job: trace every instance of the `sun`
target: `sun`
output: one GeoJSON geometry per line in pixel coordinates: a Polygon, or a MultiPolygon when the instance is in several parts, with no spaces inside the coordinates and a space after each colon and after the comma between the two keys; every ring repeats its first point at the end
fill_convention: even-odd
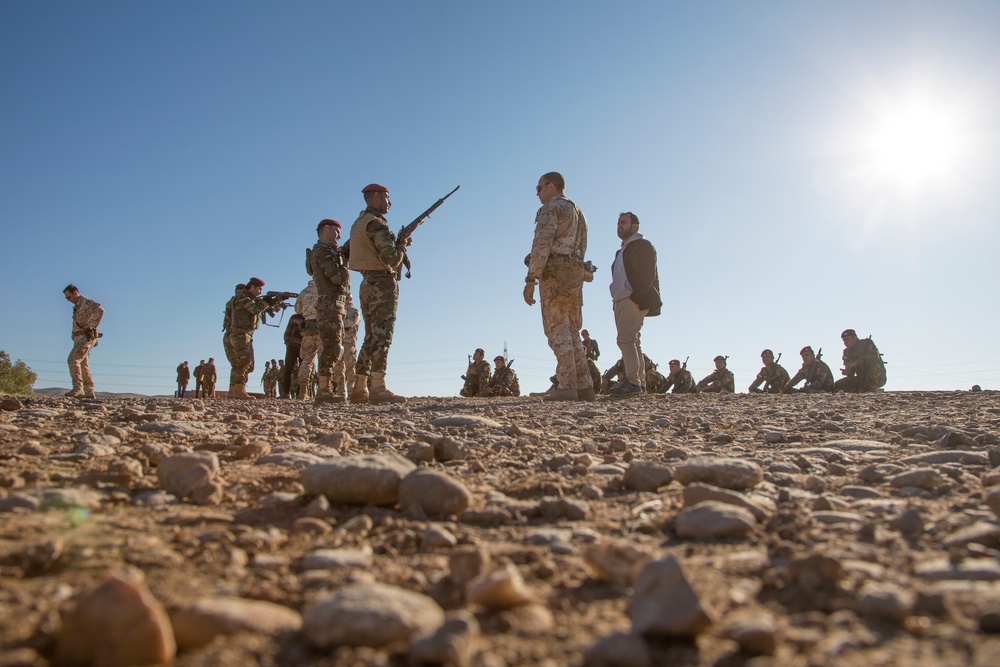
{"type": "Polygon", "coordinates": [[[877,114],[863,147],[870,176],[877,182],[912,192],[918,192],[926,188],[946,187],[957,178],[966,144],[960,119],[947,105],[919,97],[912,97],[901,104],[887,104],[877,114]]]}

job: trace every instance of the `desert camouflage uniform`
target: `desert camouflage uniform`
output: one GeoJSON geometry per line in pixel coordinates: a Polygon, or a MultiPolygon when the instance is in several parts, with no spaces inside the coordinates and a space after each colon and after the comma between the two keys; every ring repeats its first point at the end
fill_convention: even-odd
{"type": "Polygon", "coordinates": [[[485,388],[490,379],[491,370],[489,362],[484,359],[483,360],[471,362],[468,367],[465,378],[465,383],[463,387],[460,391],[460,395],[464,397],[475,397],[485,388]]]}
{"type": "Polygon", "coordinates": [[[880,353],[870,337],[865,339],[858,339],[857,343],[850,349],[845,348],[843,355],[843,364],[856,363],[854,370],[850,376],[842,378],[835,383],[834,390],[852,393],[874,392],[886,383],[886,369],[880,353]]]}
{"type": "Polygon", "coordinates": [[[672,393],[696,393],[696,385],[692,375],[688,370],[682,368],[675,374],[668,374],[661,389],[663,394],[669,390],[672,393]]]}
{"type": "Polygon", "coordinates": [[[260,297],[253,297],[245,287],[237,290],[235,295],[226,306],[224,346],[227,357],[231,365],[230,385],[246,385],[249,375],[255,368],[253,341],[253,332],[258,328],[261,314],[268,310],[268,304],[260,297]]]}
{"type": "Polygon", "coordinates": [[[99,303],[82,296],[73,307],[72,330],[71,335],[74,345],[68,357],[68,366],[74,390],[82,390],[88,396],[92,396],[94,392],[94,383],[89,364],[89,355],[91,351],[98,343],[97,329],[104,315],[104,311],[99,303]]]}
{"type": "Polygon", "coordinates": [[[600,393],[602,380],[602,377],[598,367],[594,359],[589,356],[590,352],[588,347],[588,354],[587,363],[591,379],[595,393],[600,393]]]}
{"type": "MultiPolygon", "coordinates": [[[[318,328],[316,307],[318,296],[317,290],[314,280],[310,280],[308,286],[300,292],[295,304],[296,312],[306,318],[301,330],[302,336],[302,342],[300,348],[300,359],[297,380],[300,387],[309,385],[310,379],[314,369],[314,358],[323,350],[318,328]]],[[[300,394],[300,400],[306,397],[300,394]]]]}
{"type": "Polygon", "coordinates": [[[348,302],[346,305],[343,323],[344,330],[343,337],[344,352],[340,361],[335,364],[333,372],[333,383],[334,393],[339,393],[339,388],[345,386],[349,390],[354,382],[357,353],[357,340],[360,321],[360,312],[348,302]]]}
{"type": "Polygon", "coordinates": [[[528,269],[528,276],[540,276],[539,287],[543,328],[557,361],[556,375],[560,389],[590,389],[592,382],[581,339],[584,272],[583,263],[587,247],[587,222],[581,210],[570,199],[558,194],[541,207],[536,215],[534,235],[528,269]]]}
{"type": "Polygon", "coordinates": [[[757,375],[753,383],[749,388],[750,393],[760,392],[773,393],[780,393],[789,379],[789,375],[787,371],[777,363],[774,363],[770,371],[765,365],[757,375]],[[758,389],[761,384],[765,384],[763,389],[758,389]]]}
{"type": "Polygon", "coordinates": [[[317,374],[324,377],[332,377],[334,364],[339,361],[343,352],[343,321],[345,312],[346,296],[350,289],[350,276],[343,256],[335,244],[318,241],[312,249],[312,272],[317,292],[316,311],[319,334],[322,345],[322,351],[319,356],[317,374]]]}
{"type": "Polygon", "coordinates": [[[519,380],[515,371],[511,368],[506,367],[490,377],[486,385],[479,394],[479,396],[487,397],[498,396],[520,396],[519,380]]]}
{"type": "Polygon", "coordinates": [[[215,393],[215,387],[217,380],[217,370],[214,363],[206,362],[202,369],[203,384],[202,397],[214,397],[215,393]]]}
{"type": "Polygon", "coordinates": [[[376,209],[368,207],[352,225],[350,236],[352,252],[351,269],[360,272],[363,277],[359,290],[359,298],[362,316],[365,324],[365,333],[354,371],[360,375],[369,376],[373,373],[385,373],[387,368],[387,355],[392,342],[398,302],[397,272],[400,268],[406,254],[404,247],[396,242],[396,237],[390,230],[385,217],[376,209]],[[366,236],[374,246],[374,251],[384,265],[384,269],[367,269],[355,268],[355,255],[359,253],[359,247],[366,242],[366,236]]]}
{"type": "Polygon", "coordinates": [[[722,393],[735,393],[735,384],[734,375],[729,369],[724,369],[715,371],[701,380],[696,387],[697,391],[711,393],[715,392],[722,393]]]}
{"type": "MultiPolygon", "coordinates": [[[[666,381],[663,375],[656,370],[656,365],[643,352],[643,358],[645,370],[645,384],[647,393],[662,393],[662,388],[666,381]]],[[[620,358],[616,364],[607,370],[604,374],[602,379],[609,381],[613,378],[620,381],[625,379],[625,374],[624,361],[620,358]]]]}
{"type": "Polygon", "coordinates": [[[795,376],[791,378],[785,386],[785,392],[799,391],[805,393],[833,392],[834,387],[833,374],[828,365],[817,357],[809,364],[803,364],[795,376]],[[803,387],[799,390],[795,390],[794,385],[805,379],[803,387]]]}
{"type": "Polygon", "coordinates": [[[276,396],[276,387],[278,379],[278,370],[276,366],[267,366],[267,367],[262,377],[262,382],[266,398],[272,398],[276,396]]]}

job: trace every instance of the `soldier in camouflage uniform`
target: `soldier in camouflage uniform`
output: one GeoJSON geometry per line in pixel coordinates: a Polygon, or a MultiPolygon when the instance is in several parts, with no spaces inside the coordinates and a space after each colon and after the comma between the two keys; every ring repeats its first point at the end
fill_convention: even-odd
{"type": "Polygon", "coordinates": [[[843,356],[844,367],[841,372],[846,376],[835,382],[833,391],[844,391],[850,393],[856,393],[875,392],[887,382],[886,369],[880,353],[871,338],[859,340],[853,328],[843,332],[841,337],[845,345],[843,356]]]}
{"type": "Polygon", "coordinates": [[[341,225],[337,220],[323,219],[317,227],[318,241],[312,249],[310,272],[315,281],[317,291],[316,312],[322,350],[319,357],[317,373],[319,385],[315,398],[315,403],[333,402],[346,403],[346,396],[333,391],[333,367],[341,358],[344,352],[343,343],[343,320],[345,312],[347,295],[350,291],[350,277],[346,261],[337,245],[341,231],[341,225]]]}
{"type": "Polygon", "coordinates": [[[834,387],[834,382],[832,372],[828,365],[815,355],[811,346],[805,346],[800,352],[803,362],[802,366],[795,376],[788,381],[783,388],[784,393],[800,392],[809,393],[832,392],[834,387]],[[801,389],[797,390],[793,387],[804,379],[805,383],[801,389]]]}
{"type": "Polygon", "coordinates": [[[506,365],[506,359],[502,356],[498,355],[494,360],[495,366],[495,370],[484,388],[480,391],[479,396],[487,397],[498,396],[519,396],[520,392],[519,381],[516,372],[511,368],[506,365]]]}
{"type": "Polygon", "coordinates": [[[299,366],[297,380],[299,387],[299,399],[304,400],[311,396],[311,379],[314,369],[314,360],[322,350],[317,320],[316,305],[318,296],[314,280],[310,280],[306,288],[300,292],[295,305],[297,314],[303,315],[304,321],[301,328],[302,336],[302,342],[300,348],[299,366]]]}
{"type": "Polygon", "coordinates": [[[335,395],[342,395],[346,397],[348,388],[352,387],[355,379],[355,369],[357,353],[357,340],[360,321],[360,313],[353,305],[353,297],[349,291],[346,297],[346,305],[343,326],[343,342],[344,352],[339,362],[334,366],[333,375],[333,386],[335,395]]]}
{"type": "Polygon", "coordinates": [[[405,402],[406,398],[392,393],[385,385],[388,352],[392,342],[398,302],[398,275],[411,240],[397,241],[396,236],[389,229],[385,216],[391,207],[388,187],[371,183],[362,190],[367,206],[352,226],[350,234],[350,268],[361,273],[363,277],[359,292],[361,311],[365,326],[365,334],[355,367],[356,374],[350,397],[351,403],[382,402],[405,402]]]}
{"type": "Polygon", "coordinates": [[[587,245],[587,221],[581,210],[564,195],[565,179],[558,172],[549,172],[539,179],[535,190],[542,205],[536,215],[534,236],[531,252],[527,258],[528,270],[522,297],[529,306],[535,304],[534,287],[539,284],[543,328],[549,344],[556,356],[558,388],[545,396],[544,400],[554,401],[575,400],[595,400],[595,394],[580,336],[582,326],[583,284],[588,276],[584,261],[587,245]]]}
{"type": "Polygon", "coordinates": [[[264,389],[265,398],[275,398],[277,394],[276,388],[278,380],[278,369],[276,360],[272,359],[270,362],[266,362],[265,367],[265,371],[262,377],[262,382],[264,389]]]}
{"type": "Polygon", "coordinates": [[[208,362],[204,364],[202,374],[203,389],[202,394],[202,398],[215,398],[215,388],[217,380],[217,370],[214,362],[214,358],[209,358],[208,362]]]}
{"type": "Polygon", "coordinates": [[[594,360],[588,357],[587,362],[592,384],[595,392],[595,394],[601,392],[602,378],[599,368],[594,360]]]}
{"type": "Polygon", "coordinates": [[[246,284],[238,285],[235,294],[226,305],[224,321],[224,347],[231,366],[231,373],[228,397],[245,399],[250,398],[246,391],[246,385],[249,375],[254,369],[253,333],[259,326],[261,315],[271,312],[268,305],[260,296],[265,282],[253,276],[246,284]]]}
{"type": "Polygon", "coordinates": [[[292,376],[295,365],[300,355],[302,340],[302,325],[305,319],[297,312],[290,317],[284,333],[284,341],[286,349],[286,355],[284,360],[279,360],[279,397],[288,399],[292,386],[292,376]]]}
{"type": "Polygon", "coordinates": [[[82,296],[75,285],[70,284],[63,290],[65,298],[74,304],[71,335],[74,345],[68,358],[68,364],[72,382],[72,389],[65,395],[77,397],[82,396],[91,398],[95,396],[94,383],[89,364],[89,354],[98,343],[99,334],[97,330],[105,312],[100,304],[82,296]]]}
{"type": "Polygon", "coordinates": [[[769,349],[764,349],[761,354],[761,358],[764,365],[749,388],[748,393],[780,393],[789,379],[789,375],[787,371],[775,361],[773,352],[769,349]],[[764,388],[760,388],[762,383],[764,388]]]}
{"type": "MultiPolygon", "coordinates": [[[[661,389],[666,380],[663,375],[658,372],[657,366],[644,352],[642,356],[644,367],[644,378],[646,384],[642,385],[645,393],[662,393],[661,389]]],[[[601,385],[600,389],[601,393],[609,393],[611,388],[611,380],[614,379],[619,382],[627,380],[624,361],[621,357],[613,366],[606,371],[602,377],[601,385]]]]}
{"type": "Polygon", "coordinates": [[[714,359],[716,370],[711,374],[702,379],[696,386],[697,392],[714,393],[735,393],[735,385],[734,374],[726,368],[727,357],[719,355],[714,359]]]}
{"type": "Polygon", "coordinates": [[[588,330],[584,329],[581,332],[582,342],[586,349],[586,355],[588,359],[596,362],[599,358],[600,354],[600,350],[597,340],[590,337],[588,330]]]}
{"type": "Polygon", "coordinates": [[[672,393],[696,393],[696,385],[692,375],[687,369],[683,368],[681,363],[678,359],[674,359],[669,362],[669,372],[661,389],[662,393],[669,391],[672,393]]]}
{"type": "Polygon", "coordinates": [[[464,397],[476,397],[486,385],[490,378],[490,368],[488,362],[484,361],[485,353],[482,348],[477,348],[474,352],[472,360],[469,364],[466,374],[461,377],[465,382],[463,387],[460,391],[460,395],[464,397]]]}

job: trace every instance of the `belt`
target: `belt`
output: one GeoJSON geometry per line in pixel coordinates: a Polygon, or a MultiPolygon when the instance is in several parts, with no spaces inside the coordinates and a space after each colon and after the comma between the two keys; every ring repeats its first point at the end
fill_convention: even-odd
{"type": "Polygon", "coordinates": [[[341,295],[325,294],[320,294],[318,298],[329,299],[333,299],[342,302],[346,302],[347,296],[342,294],[341,295]]]}

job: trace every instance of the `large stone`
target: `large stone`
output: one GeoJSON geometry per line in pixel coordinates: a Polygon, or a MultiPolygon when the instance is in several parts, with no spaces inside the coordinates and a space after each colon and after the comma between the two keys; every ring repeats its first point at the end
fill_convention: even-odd
{"type": "Polygon", "coordinates": [[[670,466],[657,463],[640,461],[631,461],[623,477],[622,484],[625,488],[641,491],[655,492],[659,488],[672,482],[673,477],[670,466]]]}
{"type": "Polygon", "coordinates": [[[719,487],[737,490],[749,489],[763,481],[763,472],[760,466],[755,462],[742,459],[711,456],[693,457],[676,465],[673,472],[674,478],[685,485],[697,482],[703,482],[719,487]]]}
{"type": "Polygon", "coordinates": [[[181,499],[190,498],[200,504],[209,504],[221,500],[221,485],[216,478],[219,471],[219,462],[216,453],[201,451],[173,455],[161,460],[157,467],[157,477],[162,488],[181,499]]]}
{"type": "Polygon", "coordinates": [[[314,644],[322,648],[334,647],[343,645],[352,646],[382,647],[398,641],[405,641],[416,633],[431,632],[443,623],[445,615],[440,606],[430,597],[397,587],[378,583],[359,583],[346,586],[310,604],[303,613],[303,634],[314,644]]]}
{"type": "Polygon", "coordinates": [[[469,426],[482,426],[492,428],[500,428],[503,426],[494,420],[479,415],[459,414],[432,419],[430,423],[435,426],[439,427],[446,426],[458,427],[469,426]]]}
{"type": "Polygon", "coordinates": [[[702,603],[697,593],[689,584],[679,560],[672,555],[661,559],[649,562],[641,569],[633,584],[633,593],[629,603],[629,611],[633,632],[640,634],[693,637],[711,625],[712,619],[702,603]]]}
{"type": "Polygon", "coordinates": [[[132,568],[110,575],[103,583],[81,597],[63,621],[54,652],[56,665],[92,665],[96,667],[123,667],[129,665],[159,665],[172,663],[177,650],[172,627],[165,611],[146,586],[141,571],[132,568]]]}
{"type": "Polygon", "coordinates": [[[440,518],[458,515],[468,507],[472,500],[472,494],[461,481],[444,473],[430,470],[416,470],[404,477],[399,487],[399,503],[404,510],[410,510],[429,517],[440,518]]]}
{"type": "Polygon", "coordinates": [[[917,468],[892,476],[887,480],[890,485],[896,488],[915,487],[927,490],[933,490],[939,486],[943,481],[942,475],[935,470],[930,468],[917,468]]]}
{"type": "Polygon", "coordinates": [[[586,667],[653,667],[653,659],[647,642],[639,635],[621,632],[615,632],[598,640],[585,652],[582,665],[586,667]]]}
{"type": "Polygon", "coordinates": [[[985,500],[986,505],[992,510],[994,514],[1000,517],[1000,486],[992,487],[987,490],[987,494],[985,500]]]}
{"type": "Polygon", "coordinates": [[[706,501],[716,501],[736,506],[750,511],[758,521],[766,521],[775,510],[775,504],[767,498],[755,496],[748,496],[741,493],[698,482],[685,486],[683,494],[685,507],[691,507],[706,501]]]}
{"type": "Polygon", "coordinates": [[[348,456],[307,467],[301,472],[301,479],[305,492],[310,495],[323,495],[332,503],[387,505],[397,503],[401,480],[416,468],[415,464],[400,455],[392,454],[387,456],[369,455],[348,456]]]}
{"type": "Polygon", "coordinates": [[[246,632],[258,635],[272,636],[287,631],[297,631],[302,623],[302,617],[297,611],[268,601],[233,598],[204,598],[178,610],[171,619],[178,647],[182,649],[196,648],[210,643],[216,636],[229,635],[246,632]]]}
{"type": "Polygon", "coordinates": [[[722,636],[737,642],[742,653],[753,656],[773,655],[777,647],[777,625],[774,618],[769,612],[762,610],[747,611],[737,613],[723,623],[720,632],[722,636]]]}
{"type": "Polygon", "coordinates": [[[683,510],[675,519],[674,526],[678,536],[688,538],[706,538],[711,539],[743,536],[756,526],[756,519],[749,510],[719,501],[709,500],[683,510]]]}

